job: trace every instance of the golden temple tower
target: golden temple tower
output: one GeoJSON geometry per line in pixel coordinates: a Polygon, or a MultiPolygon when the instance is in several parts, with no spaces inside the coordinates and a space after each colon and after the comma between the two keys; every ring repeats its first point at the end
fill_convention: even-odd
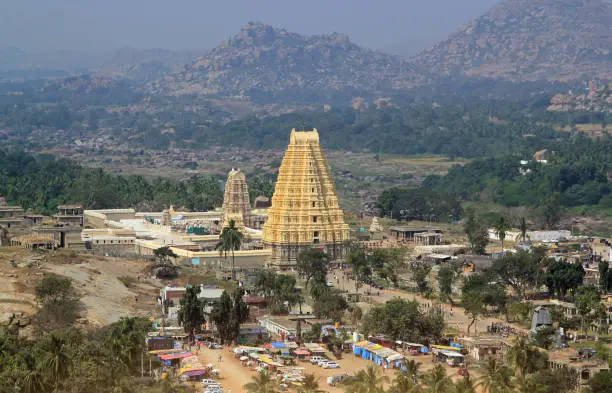
{"type": "Polygon", "coordinates": [[[225,187],[223,205],[223,225],[224,227],[228,225],[230,220],[234,220],[237,227],[242,227],[247,224],[251,209],[250,205],[248,187],[245,175],[240,169],[233,169],[229,172],[225,187]]]}
{"type": "Polygon", "coordinates": [[[319,143],[319,136],[317,130],[309,131],[297,131],[293,129],[290,136],[290,141],[280,167],[271,206],[268,212],[268,220],[264,226],[263,239],[265,246],[272,249],[270,265],[286,266],[294,263],[299,253],[306,248],[319,248],[326,251],[330,260],[343,258],[343,242],[349,239],[349,227],[344,221],[343,213],[340,207],[332,177],[331,170],[319,143]]]}

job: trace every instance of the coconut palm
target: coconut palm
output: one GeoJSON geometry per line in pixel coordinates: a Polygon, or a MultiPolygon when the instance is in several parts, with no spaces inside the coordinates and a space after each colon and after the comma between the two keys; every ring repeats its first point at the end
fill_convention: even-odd
{"type": "Polygon", "coordinates": [[[25,393],[37,393],[41,392],[45,390],[44,385],[44,375],[37,369],[33,369],[28,371],[23,379],[22,384],[23,389],[21,390],[25,393]]]}
{"type": "Polygon", "coordinates": [[[360,370],[355,376],[348,381],[345,391],[348,393],[384,393],[384,389],[383,384],[389,382],[389,378],[386,376],[381,376],[379,369],[372,366],[370,366],[365,369],[360,370]]]}
{"type": "Polygon", "coordinates": [[[67,375],[72,361],[69,351],[68,341],[64,338],[52,333],[43,345],[43,347],[47,353],[47,354],[43,361],[43,368],[49,373],[48,377],[52,380],[54,388],[54,392],[58,392],[60,383],[67,375]]]}
{"type": "Polygon", "coordinates": [[[235,220],[230,220],[227,227],[224,227],[219,237],[219,241],[217,245],[216,244],[216,248],[227,260],[227,255],[231,250],[232,262],[232,280],[236,280],[235,269],[235,260],[234,251],[240,249],[242,243],[243,235],[236,226],[235,220]]]}
{"type": "Polygon", "coordinates": [[[525,243],[527,238],[527,232],[528,230],[526,222],[525,217],[521,217],[519,227],[520,231],[519,238],[521,239],[522,243],[525,243]]]}
{"type": "Polygon", "coordinates": [[[515,388],[514,393],[545,393],[548,391],[547,386],[539,383],[533,375],[529,376],[523,375],[515,379],[515,388]]]}
{"type": "Polygon", "coordinates": [[[494,358],[490,358],[482,368],[483,370],[483,375],[478,380],[477,386],[480,387],[483,393],[510,393],[512,390],[512,371],[498,360],[494,358]]]}
{"type": "Polygon", "coordinates": [[[469,376],[465,376],[465,377],[460,379],[456,381],[453,387],[452,393],[476,393],[476,388],[472,380],[469,376]]]}
{"type": "Polygon", "coordinates": [[[302,382],[302,386],[297,388],[298,393],[326,393],[326,391],[319,389],[319,385],[314,374],[305,374],[302,382]]]}
{"type": "Polygon", "coordinates": [[[499,221],[495,224],[494,228],[496,236],[498,237],[501,242],[502,246],[502,255],[504,251],[504,243],[506,236],[506,231],[508,228],[508,226],[506,222],[504,217],[500,217],[499,221]]]}
{"type": "Polygon", "coordinates": [[[440,364],[436,364],[434,368],[427,373],[424,377],[424,383],[426,386],[425,392],[430,393],[447,393],[452,386],[452,380],[446,375],[446,371],[444,367],[440,364]]]}
{"type": "Polygon", "coordinates": [[[420,373],[419,369],[422,363],[418,362],[417,362],[413,359],[411,359],[405,363],[405,367],[406,369],[405,373],[415,382],[418,382],[418,378],[420,373]]]}
{"type": "Polygon", "coordinates": [[[507,356],[508,363],[514,366],[514,372],[515,376],[525,375],[525,370],[527,366],[528,358],[528,346],[525,339],[522,337],[516,337],[514,344],[509,350],[507,356]]]}
{"type": "Polygon", "coordinates": [[[246,391],[250,393],[278,393],[277,385],[276,381],[272,378],[268,372],[261,372],[256,375],[252,377],[252,382],[247,383],[243,386],[246,391]]]}
{"type": "MultiPolygon", "coordinates": [[[[421,387],[415,377],[407,372],[399,372],[395,378],[391,387],[388,392],[391,393],[419,393],[422,391],[421,387]]],[[[413,360],[410,361],[414,362],[413,360]]]]}

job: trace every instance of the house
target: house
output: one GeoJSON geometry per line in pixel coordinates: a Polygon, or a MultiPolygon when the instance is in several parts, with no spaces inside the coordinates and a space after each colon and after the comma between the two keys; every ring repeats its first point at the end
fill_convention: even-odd
{"type": "Polygon", "coordinates": [[[83,226],[83,209],[82,205],[78,204],[65,204],[58,206],[58,213],[54,216],[58,225],[67,226],[83,226]]]}
{"type": "Polygon", "coordinates": [[[550,310],[546,308],[540,306],[535,308],[533,313],[531,327],[531,332],[536,332],[538,328],[543,327],[552,326],[553,324],[550,310]]]}
{"type": "MultiPolygon", "coordinates": [[[[398,241],[415,241],[418,239],[415,235],[424,233],[425,234],[432,234],[435,238],[435,234],[441,234],[442,230],[438,228],[429,228],[406,226],[393,226],[388,229],[393,239],[393,237],[398,241]]],[[[436,242],[431,244],[437,244],[436,242]]]]}
{"type": "Polygon", "coordinates": [[[599,239],[594,241],[591,245],[591,251],[596,260],[612,262],[612,243],[606,239],[599,239]]]}

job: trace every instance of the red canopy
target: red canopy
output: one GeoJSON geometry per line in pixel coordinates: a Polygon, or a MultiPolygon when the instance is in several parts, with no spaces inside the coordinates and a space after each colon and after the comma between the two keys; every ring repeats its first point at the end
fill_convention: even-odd
{"type": "Polygon", "coordinates": [[[267,344],[263,344],[261,347],[265,349],[270,349],[272,348],[272,344],[270,343],[265,343],[267,344]]]}
{"type": "Polygon", "coordinates": [[[311,353],[308,350],[304,349],[298,349],[293,352],[297,355],[308,355],[311,353]]]}
{"type": "Polygon", "coordinates": [[[159,354],[159,358],[162,360],[172,360],[185,358],[189,357],[194,356],[193,354],[189,352],[186,352],[184,353],[160,355],[159,354]]]}

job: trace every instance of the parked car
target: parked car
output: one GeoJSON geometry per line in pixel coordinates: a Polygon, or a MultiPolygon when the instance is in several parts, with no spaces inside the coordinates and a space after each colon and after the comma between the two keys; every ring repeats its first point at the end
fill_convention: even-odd
{"type": "Polygon", "coordinates": [[[208,349],[221,349],[224,347],[217,343],[210,343],[208,347],[210,348],[208,349]]]}
{"type": "Polygon", "coordinates": [[[327,362],[322,365],[322,368],[327,369],[331,369],[340,368],[340,365],[337,363],[330,361],[331,362],[327,362]]]}
{"type": "Polygon", "coordinates": [[[318,362],[317,363],[318,366],[321,366],[326,363],[330,362],[330,360],[325,358],[323,359],[322,359],[318,362]]]}
{"type": "Polygon", "coordinates": [[[327,359],[321,356],[313,356],[310,358],[310,362],[313,364],[317,364],[322,360],[327,360],[327,359]]]}
{"type": "Polygon", "coordinates": [[[327,281],[327,286],[330,287],[334,287],[334,282],[332,281],[327,281]]]}

